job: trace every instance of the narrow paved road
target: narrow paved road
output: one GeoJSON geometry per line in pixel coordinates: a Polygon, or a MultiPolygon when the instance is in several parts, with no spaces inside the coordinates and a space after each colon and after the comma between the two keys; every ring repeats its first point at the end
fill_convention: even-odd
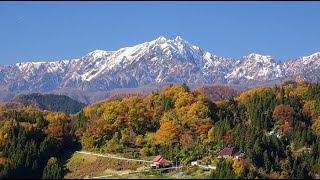
{"type": "Polygon", "coordinates": [[[131,161],[144,162],[152,163],[154,161],[141,160],[137,159],[133,159],[121,157],[115,156],[111,154],[101,154],[95,153],[84,151],[76,151],[76,153],[86,154],[102,157],[104,157],[116,159],[123,160],[131,161]]]}
{"type": "Polygon", "coordinates": [[[200,167],[208,169],[212,169],[216,170],[216,166],[209,166],[197,165],[200,167]]]}

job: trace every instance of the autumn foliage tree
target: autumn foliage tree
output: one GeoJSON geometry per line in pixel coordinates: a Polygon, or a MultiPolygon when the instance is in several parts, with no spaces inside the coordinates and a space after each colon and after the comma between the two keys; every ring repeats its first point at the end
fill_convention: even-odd
{"type": "Polygon", "coordinates": [[[186,146],[193,143],[194,141],[194,139],[191,131],[186,131],[188,132],[184,132],[180,137],[180,138],[179,142],[182,147],[186,146]]]}
{"type": "Polygon", "coordinates": [[[281,104],[276,106],[273,112],[273,118],[276,120],[280,120],[280,119],[289,121],[290,120],[292,119],[295,114],[295,112],[293,108],[288,105],[281,104]]]}
{"type": "Polygon", "coordinates": [[[55,126],[52,126],[48,127],[48,134],[49,134],[53,137],[59,140],[62,140],[65,134],[64,135],[64,131],[63,128],[59,125],[55,126]]]}
{"type": "Polygon", "coordinates": [[[155,137],[158,144],[169,144],[171,145],[177,142],[177,137],[178,131],[177,133],[177,128],[173,123],[169,122],[164,122],[160,127],[158,131],[156,132],[155,137]]]}
{"type": "Polygon", "coordinates": [[[244,172],[245,168],[245,163],[243,159],[238,159],[240,160],[236,159],[238,160],[234,160],[232,166],[234,170],[234,171],[237,175],[238,176],[240,177],[244,172]]]}
{"type": "Polygon", "coordinates": [[[320,136],[320,118],[319,118],[313,122],[312,127],[313,132],[318,136],[320,136]]]}
{"type": "Polygon", "coordinates": [[[232,141],[232,130],[228,130],[224,136],[222,137],[221,142],[225,143],[226,144],[230,144],[232,141]]]}

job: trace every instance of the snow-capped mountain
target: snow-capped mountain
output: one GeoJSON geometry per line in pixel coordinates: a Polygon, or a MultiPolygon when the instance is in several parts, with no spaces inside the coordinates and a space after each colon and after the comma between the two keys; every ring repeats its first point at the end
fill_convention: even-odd
{"type": "Polygon", "coordinates": [[[236,62],[236,66],[230,73],[225,76],[229,83],[243,84],[247,84],[250,79],[251,82],[258,81],[269,81],[276,80],[285,76],[285,73],[283,68],[280,62],[274,60],[271,56],[266,56],[252,53],[247,56],[245,56],[240,60],[236,62]]]}
{"type": "MultiPolygon", "coordinates": [[[[110,51],[98,50],[91,52],[79,59],[67,60],[51,62],[26,62],[0,66],[0,90],[4,93],[17,94],[20,92],[54,92],[72,96],[79,100],[80,96],[92,96],[98,93],[105,93],[112,90],[122,88],[135,88],[145,86],[154,83],[183,83],[206,84],[234,84],[248,86],[267,83],[272,81],[280,81],[284,78],[289,77],[303,77],[310,80],[318,80],[320,64],[320,53],[316,53],[310,56],[300,58],[283,63],[275,60],[271,57],[257,54],[251,54],[239,60],[225,58],[214,55],[195,46],[179,36],[172,40],[167,39],[163,37],[131,47],[122,48],[116,51],[110,51]]],[[[105,98],[105,96],[98,98],[81,100],[89,102],[105,98]]],[[[6,100],[5,95],[1,95],[0,99],[6,100]]]]}
{"type": "Polygon", "coordinates": [[[311,81],[319,82],[320,80],[320,52],[316,53],[315,53],[309,56],[301,57],[293,60],[287,61],[289,62],[284,63],[284,69],[286,69],[286,75],[291,78],[303,78],[308,80],[311,81]]]}

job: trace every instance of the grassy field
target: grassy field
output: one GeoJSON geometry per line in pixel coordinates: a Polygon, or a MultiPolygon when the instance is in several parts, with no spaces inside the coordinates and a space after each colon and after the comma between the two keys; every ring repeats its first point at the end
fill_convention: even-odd
{"type": "Polygon", "coordinates": [[[115,159],[99,157],[94,156],[90,155],[74,153],[65,165],[66,174],[65,174],[64,178],[67,179],[71,179],[78,178],[82,179],[85,178],[89,178],[110,174],[112,175],[124,173],[132,171],[135,171],[139,169],[149,165],[148,163],[135,162],[119,160],[115,159]]]}
{"type": "Polygon", "coordinates": [[[64,177],[66,179],[90,179],[96,177],[100,177],[104,179],[202,179],[208,177],[210,173],[210,171],[201,168],[193,167],[185,167],[177,171],[174,171],[163,174],[159,170],[153,169],[149,169],[149,163],[136,162],[100,157],[84,154],[75,153],[67,160],[65,165],[65,169],[66,173],[64,177]],[[179,171],[183,171],[184,173],[183,177],[178,177],[177,175],[179,171]],[[149,171],[143,171],[147,169],[149,171]],[[140,172],[134,172],[136,171],[142,171],[140,172]]]}

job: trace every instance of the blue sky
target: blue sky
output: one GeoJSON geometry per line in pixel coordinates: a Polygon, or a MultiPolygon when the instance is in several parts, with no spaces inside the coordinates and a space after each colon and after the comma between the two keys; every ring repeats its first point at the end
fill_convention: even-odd
{"type": "Polygon", "coordinates": [[[69,2],[0,2],[0,64],[9,64],[26,61],[47,61],[79,58],[96,49],[109,50],[115,50],[149,41],[161,36],[172,39],[179,35],[184,39],[215,55],[232,58],[240,58],[253,52],[272,56],[279,61],[307,55],[320,51],[320,2],[195,2],[111,2],[73,2],[69,2]]]}

